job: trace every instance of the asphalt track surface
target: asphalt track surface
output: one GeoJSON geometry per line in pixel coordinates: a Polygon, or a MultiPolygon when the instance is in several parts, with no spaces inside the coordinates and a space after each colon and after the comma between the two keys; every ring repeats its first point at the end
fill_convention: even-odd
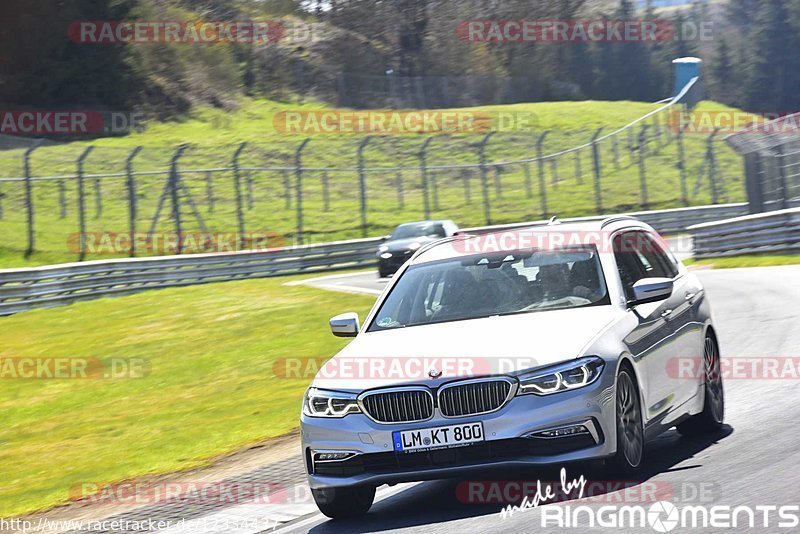
{"type": "MultiPolygon", "coordinates": [[[[686,506],[796,506],[800,503],[800,407],[800,378],[759,378],[726,379],[726,424],[722,432],[706,438],[683,438],[673,429],[647,445],[644,469],[638,476],[626,480],[635,489],[624,492],[595,489],[589,502],[552,504],[546,507],[587,505],[595,509],[611,504],[642,505],[647,511],[655,500],[667,500],[680,509],[686,506]]],[[[343,532],[507,533],[512,532],[659,532],[649,524],[642,527],[588,527],[584,515],[580,527],[559,527],[554,523],[542,524],[542,507],[522,511],[504,519],[500,517],[501,504],[471,504],[459,499],[456,492],[463,480],[429,482],[396,487],[397,491],[378,499],[366,517],[349,521],[332,521],[317,513],[280,527],[280,532],[338,533],[343,532]]],[[[800,357],[800,266],[698,271],[712,302],[723,359],[800,357]]],[[[384,283],[371,272],[310,282],[321,287],[339,286],[342,291],[362,289],[371,294],[380,291],[384,283]]],[[[778,514],[771,512],[771,523],[765,528],[759,514],[755,529],[749,527],[743,514],[738,528],[688,527],[679,524],[672,532],[799,532],[800,526],[777,528],[778,514]]],[[[487,474],[478,479],[494,481],[557,481],[558,469],[539,469],[524,472],[487,474]]],[[[605,471],[597,466],[577,464],[566,467],[570,478],[584,475],[591,483],[610,479],[605,471]]]]}

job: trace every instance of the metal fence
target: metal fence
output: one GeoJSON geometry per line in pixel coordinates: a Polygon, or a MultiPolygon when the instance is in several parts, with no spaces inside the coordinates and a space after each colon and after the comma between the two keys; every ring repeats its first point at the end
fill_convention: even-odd
{"type": "Polygon", "coordinates": [[[745,163],[746,185],[749,204],[751,213],[785,209],[800,204],[800,114],[794,114],[765,123],[757,124],[726,137],[726,141],[743,156],[745,163]]]}
{"type": "Polygon", "coordinates": [[[236,249],[249,249],[254,236],[275,236],[273,243],[305,244],[386,234],[398,223],[429,218],[451,218],[463,226],[500,223],[541,218],[720,203],[744,199],[737,157],[716,137],[685,135],[683,99],[693,87],[691,83],[680,95],[629,124],[615,130],[489,133],[481,136],[334,136],[323,143],[315,139],[208,147],[201,146],[116,148],[75,144],[56,147],[29,147],[23,151],[0,151],[0,169],[9,169],[19,159],[19,175],[0,178],[0,247],[28,255],[39,251],[63,261],[125,256],[140,257],[167,253],[152,242],[166,235],[175,236],[175,253],[217,251],[217,233],[235,234],[236,249]]]}
{"type": "Polygon", "coordinates": [[[800,208],[795,208],[733,218],[692,226],[687,229],[693,235],[694,249],[694,256],[699,259],[740,255],[745,254],[800,254],[800,208]]]}
{"type": "MultiPolygon", "coordinates": [[[[65,305],[76,301],[129,294],[149,289],[185,286],[206,283],[328,271],[374,265],[376,250],[381,238],[373,238],[323,244],[284,248],[275,250],[217,254],[198,254],[137,259],[101,260],[33,268],[0,270],[0,315],[7,315],[38,308],[65,305]]],[[[690,225],[698,221],[714,220],[743,214],[746,210],[746,203],[655,211],[631,214],[650,224],[663,233],[683,232],[690,225]]],[[[468,229],[474,231],[501,230],[540,225],[547,221],[534,221],[498,227],[485,227],[468,229]]],[[[564,222],[594,219],[598,217],[567,219],[564,222]]]]}

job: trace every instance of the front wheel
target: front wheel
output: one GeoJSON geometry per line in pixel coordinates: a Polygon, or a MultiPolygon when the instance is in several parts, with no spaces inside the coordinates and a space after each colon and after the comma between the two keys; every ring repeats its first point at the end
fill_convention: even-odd
{"type": "Polygon", "coordinates": [[[690,418],[676,427],[683,436],[697,436],[718,431],[722,426],[724,418],[724,392],[721,369],[720,352],[717,344],[714,338],[709,335],[705,337],[704,352],[704,364],[705,384],[704,407],[701,413],[690,418]]]}
{"type": "Polygon", "coordinates": [[[644,445],[644,435],[639,392],[631,370],[625,368],[618,374],[616,394],[617,451],[613,461],[613,465],[616,471],[623,473],[629,473],[638,469],[642,461],[644,445]]]}
{"type": "Polygon", "coordinates": [[[344,519],[360,517],[366,514],[372,505],[375,497],[375,487],[369,486],[358,486],[354,487],[339,487],[312,489],[312,495],[319,510],[328,517],[334,519],[344,519]]]}

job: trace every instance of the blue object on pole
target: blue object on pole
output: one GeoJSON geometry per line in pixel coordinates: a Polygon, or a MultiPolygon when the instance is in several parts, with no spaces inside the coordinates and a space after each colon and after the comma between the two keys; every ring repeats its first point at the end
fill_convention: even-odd
{"type": "Polygon", "coordinates": [[[684,101],[689,107],[693,107],[703,98],[702,83],[702,59],[694,57],[684,57],[673,60],[675,85],[673,94],[677,96],[692,79],[698,77],[698,81],[686,97],[684,101]]]}

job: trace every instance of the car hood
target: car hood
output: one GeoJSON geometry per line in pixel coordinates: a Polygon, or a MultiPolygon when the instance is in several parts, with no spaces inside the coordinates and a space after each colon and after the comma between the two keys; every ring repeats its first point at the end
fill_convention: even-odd
{"type": "Polygon", "coordinates": [[[314,381],[314,387],[355,392],[392,385],[419,384],[434,386],[451,379],[510,373],[553,364],[582,356],[581,352],[608,324],[625,315],[617,308],[610,305],[575,309],[500,316],[373,332],[363,332],[338,354],[323,366],[314,381]],[[443,373],[434,379],[428,375],[431,369],[443,373]]]}

